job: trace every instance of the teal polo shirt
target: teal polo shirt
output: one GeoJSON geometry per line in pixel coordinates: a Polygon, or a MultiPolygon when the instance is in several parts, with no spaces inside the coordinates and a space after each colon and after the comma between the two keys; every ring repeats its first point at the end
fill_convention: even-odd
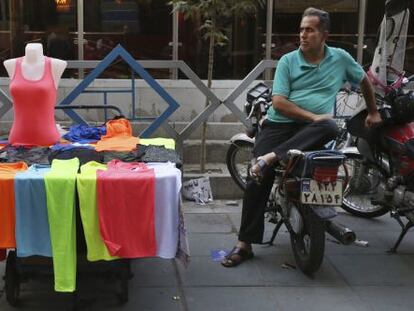
{"type": "MultiPolygon", "coordinates": [[[[329,47],[325,45],[325,55],[323,60],[317,65],[308,63],[304,58],[300,49],[296,50],[284,55],[278,62],[273,83],[273,95],[279,95],[285,97],[290,101],[294,103],[301,108],[316,114],[328,114],[332,113],[336,98],[337,93],[346,80],[355,85],[360,83],[364,77],[365,73],[361,66],[357,63],[349,53],[342,49],[338,48],[329,47]]],[[[267,116],[270,121],[277,122],[295,122],[295,120],[286,117],[274,108],[270,107],[267,112],[267,116]]]]}

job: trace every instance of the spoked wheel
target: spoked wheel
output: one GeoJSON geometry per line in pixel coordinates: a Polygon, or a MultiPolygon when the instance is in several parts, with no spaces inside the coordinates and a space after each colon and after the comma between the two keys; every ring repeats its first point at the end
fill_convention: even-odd
{"type": "Polygon", "coordinates": [[[293,231],[290,235],[292,248],[297,265],[304,274],[311,275],[318,270],[322,263],[324,254],[325,242],[325,230],[323,221],[315,215],[309,206],[304,205],[300,206],[292,204],[290,211],[290,221],[293,231]]]}
{"type": "Polygon", "coordinates": [[[20,280],[17,268],[17,257],[15,251],[9,251],[6,262],[5,281],[5,287],[6,299],[10,305],[17,307],[20,290],[20,280]]]}
{"type": "Polygon", "coordinates": [[[226,162],[229,172],[233,179],[243,192],[246,189],[247,179],[253,155],[253,144],[246,142],[236,142],[238,144],[232,143],[229,148],[226,155],[226,162]]]}
{"type": "Polygon", "coordinates": [[[382,181],[384,183],[384,177],[379,170],[365,163],[363,157],[359,155],[347,155],[347,158],[345,162],[349,176],[349,181],[347,186],[344,190],[342,208],[348,212],[354,215],[365,218],[372,218],[381,216],[385,214],[389,211],[386,206],[378,204],[373,204],[373,200],[377,199],[378,193],[378,187],[382,181]]]}

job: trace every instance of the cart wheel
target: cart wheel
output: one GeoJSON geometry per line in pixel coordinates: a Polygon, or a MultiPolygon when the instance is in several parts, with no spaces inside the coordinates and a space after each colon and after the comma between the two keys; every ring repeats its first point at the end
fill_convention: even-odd
{"type": "Polygon", "coordinates": [[[117,295],[119,303],[123,304],[127,303],[129,299],[129,295],[128,282],[130,278],[130,267],[129,260],[122,264],[121,269],[119,281],[120,283],[120,291],[117,295]]]}
{"type": "Polygon", "coordinates": [[[20,291],[20,284],[19,275],[17,269],[17,257],[15,251],[10,251],[7,258],[6,262],[5,281],[5,285],[6,299],[10,305],[15,306],[18,304],[18,299],[20,291]]]}

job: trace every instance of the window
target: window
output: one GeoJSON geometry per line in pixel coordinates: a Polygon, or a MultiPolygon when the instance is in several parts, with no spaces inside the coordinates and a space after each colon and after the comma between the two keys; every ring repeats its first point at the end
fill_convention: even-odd
{"type": "MultiPolygon", "coordinates": [[[[15,0],[0,0],[0,49],[1,61],[11,58],[18,57],[24,55],[24,48],[27,43],[34,42],[42,43],[45,55],[66,60],[73,59],[77,59],[77,51],[74,43],[74,39],[76,28],[76,0],[27,0],[23,1],[15,0]]],[[[0,75],[5,76],[5,71],[2,66],[0,75]]]]}
{"type": "MultiPolygon", "coordinates": [[[[264,47],[261,45],[265,42],[266,22],[266,8],[259,8],[255,14],[247,14],[233,15],[227,18],[223,18],[219,21],[222,26],[222,30],[228,39],[227,44],[215,47],[214,64],[214,74],[213,79],[238,79],[242,78],[252,70],[264,56],[264,47]]],[[[179,40],[181,44],[179,51],[179,59],[187,63],[202,79],[206,79],[207,75],[209,44],[209,39],[205,40],[202,33],[199,29],[203,22],[196,17],[188,19],[184,19],[182,14],[179,15],[179,40]]]]}
{"type": "MultiPolygon", "coordinates": [[[[85,29],[84,56],[84,60],[99,60],[106,56],[117,44],[121,44],[135,59],[142,60],[152,60],[171,59],[172,50],[169,44],[172,36],[172,21],[171,8],[168,4],[168,1],[156,0],[151,1],[139,0],[132,1],[124,0],[89,0],[84,2],[84,31],[85,29]]],[[[116,64],[106,71],[103,76],[108,75],[112,77],[121,77],[129,75],[126,64],[116,64]]],[[[169,69],[164,70],[157,70],[154,75],[160,78],[169,78],[169,69]]]]}
{"type": "Polygon", "coordinates": [[[311,6],[325,10],[330,13],[331,26],[330,33],[327,43],[330,46],[343,48],[356,58],[357,47],[358,17],[358,0],[319,0],[310,2],[303,0],[276,0],[274,9],[273,20],[274,25],[273,30],[272,41],[275,45],[272,51],[272,58],[278,59],[285,54],[298,48],[299,46],[299,27],[302,14],[307,7],[311,6]]]}

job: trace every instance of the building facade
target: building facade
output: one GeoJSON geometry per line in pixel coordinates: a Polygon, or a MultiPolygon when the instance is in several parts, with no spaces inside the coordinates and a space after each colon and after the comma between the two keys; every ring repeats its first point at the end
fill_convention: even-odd
{"type": "MultiPolygon", "coordinates": [[[[116,44],[122,44],[137,60],[183,60],[202,78],[206,78],[208,53],[208,43],[203,38],[199,30],[200,22],[197,18],[185,19],[181,13],[172,13],[172,8],[167,0],[0,0],[0,61],[23,55],[25,43],[34,42],[42,42],[46,56],[69,60],[101,60],[116,44]]],[[[298,48],[298,28],[303,10],[310,5],[330,11],[332,23],[328,45],[344,48],[366,67],[372,62],[379,26],[384,14],[385,0],[267,0],[266,4],[258,7],[256,13],[239,16],[233,15],[224,21],[225,27],[224,31],[229,40],[226,45],[216,48],[214,79],[241,79],[263,59],[279,59],[283,54],[298,48]],[[364,40],[358,40],[362,34],[364,40]]],[[[409,73],[414,73],[414,1],[410,1],[411,14],[407,44],[405,68],[409,73]]],[[[127,68],[121,64],[115,64],[102,75],[103,78],[125,78],[128,74],[127,68]]],[[[151,72],[157,78],[171,78],[169,69],[151,72]]],[[[77,70],[67,70],[66,77],[76,77],[77,70]]],[[[5,76],[5,69],[1,66],[0,76],[5,76]]]]}

